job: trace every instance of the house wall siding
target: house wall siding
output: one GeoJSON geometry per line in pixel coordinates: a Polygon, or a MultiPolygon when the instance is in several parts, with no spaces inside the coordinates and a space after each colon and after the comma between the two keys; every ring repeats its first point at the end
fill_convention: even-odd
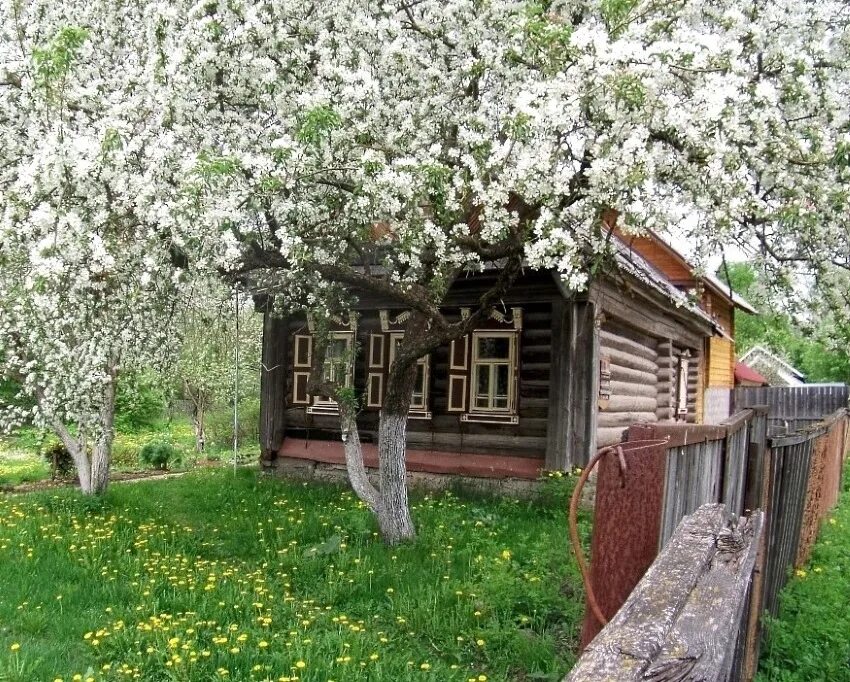
{"type": "MultiPolygon", "coordinates": [[[[523,327],[518,336],[519,370],[517,389],[518,424],[489,424],[461,421],[459,413],[448,413],[449,345],[440,346],[430,355],[430,382],[429,409],[433,416],[429,419],[409,419],[406,440],[411,448],[462,453],[503,454],[541,458],[545,452],[549,398],[549,369],[551,361],[551,303],[535,303],[523,305],[523,327]]],[[[287,437],[310,439],[337,439],[339,435],[339,421],[336,415],[309,414],[305,406],[292,404],[293,387],[291,373],[287,385],[287,437]]],[[[356,338],[360,351],[354,365],[354,387],[358,396],[365,396],[369,369],[367,359],[370,335],[382,333],[378,311],[363,311],[358,321],[356,338]]],[[[361,441],[376,443],[380,408],[364,407],[358,419],[361,441]]],[[[292,319],[289,335],[308,333],[306,319],[292,319]]],[[[460,310],[446,310],[448,320],[459,319],[460,310]]],[[[294,350],[289,352],[288,366],[292,367],[294,350]]]]}
{"type": "Polygon", "coordinates": [[[658,341],[619,321],[606,321],[599,331],[600,357],[609,359],[611,372],[610,397],[607,402],[600,403],[597,425],[597,446],[602,447],[619,441],[625,428],[637,421],[657,421],[657,411],[659,391],[658,341]]]}

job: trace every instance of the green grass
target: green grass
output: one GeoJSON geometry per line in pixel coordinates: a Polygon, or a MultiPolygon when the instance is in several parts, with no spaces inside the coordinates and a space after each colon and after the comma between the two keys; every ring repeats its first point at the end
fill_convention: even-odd
{"type": "Polygon", "coordinates": [[[47,463],[29,451],[5,449],[0,442],[0,488],[18,485],[24,483],[38,481],[49,477],[50,473],[47,463]]]}
{"type": "Polygon", "coordinates": [[[808,566],[797,571],[781,594],[779,618],[769,621],[767,645],[763,648],[757,682],[850,682],[850,549],[850,465],[845,464],[842,499],[837,509],[827,517],[808,566]]]}
{"type": "MultiPolygon", "coordinates": [[[[154,441],[162,441],[174,445],[182,460],[169,468],[179,470],[191,469],[201,458],[196,451],[193,427],[187,417],[179,416],[169,420],[163,419],[142,428],[117,432],[114,440],[111,469],[115,472],[137,471],[150,468],[139,461],[139,452],[147,444],[154,441]]],[[[50,479],[50,467],[41,453],[59,441],[52,433],[40,431],[31,427],[23,427],[10,436],[0,438],[0,488],[50,479]]],[[[232,461],[232,449],[215,442],[208,446],[202,458],[211,460],[232,461]]],[[[246,441],[245,445],[239,449],[238,458],[240,462],[257,461],[257,443],[246,441]]]]}
{"type": "Polygon", "coordinates": [[[580,581],[568,547],[563,486],[542,503],[456,496],[450,493],[413,498],[413,510],[420,533],[417,542],[389,549],[378,540],[371,514],[344,488],[273,480],[249,471],[204,470],[173,480],[111,486],[104,500],[83,499],[70,490],[0,497],[0,680],[116,680],[363,680],[560,680],[572,663],[583,606],[580,581]]]}

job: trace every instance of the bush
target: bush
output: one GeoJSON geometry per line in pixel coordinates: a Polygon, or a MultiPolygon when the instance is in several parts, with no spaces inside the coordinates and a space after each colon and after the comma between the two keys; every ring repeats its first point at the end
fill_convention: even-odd
{"type": "Polygon", "coordinates": [[[179,464],[182,458],[180,452],[170,443],[162,441],[153,441],[144,445],[139,452],[139,460],[144,465],[159,469],[165,470],[171,465],[179,464]]]}
{"type": "MultiPolygon", "coordinates": [[[[220,407],[207,413],[206,428],[207,445],[209,449],[231,449],[233,444],[233,415],[232,408],[220,407]]],[[[239,430],[238,434],[240,447],[245,444],[255,446],[259,441],[260,408],[258,400],[245,400],[240,404],[238,415],[239,430]]]]}
{"type": "Polygon", "coordinates": [[[42,455],[51,468],[51,477],[54,479],[60,476],[65,477],[71,475],[75,469],[74,463],[70,453],[61,442],[55,442],[46,446],[42,451],[42,455]]]}
{"type": "Polygon", "coordinates": [[[166,404],[165,396],[156,377],[143,373],[136,373],[120,377],[117,387],[116,396],[116,409],[115,426],[121,432],[136,431],[154,426],[164,415],[166,404]]]}

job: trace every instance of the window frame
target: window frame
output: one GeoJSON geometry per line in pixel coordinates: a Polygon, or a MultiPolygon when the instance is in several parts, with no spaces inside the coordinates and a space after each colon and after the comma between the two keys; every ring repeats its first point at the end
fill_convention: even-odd
{"type": "Polygon", "coordinates": [[[688,394],[689,368],[691,357],[690,353],[686,350],[678,356],[676,368],[676,391],[675,420],[686,420],[689,411],[688,404],[688,394]]]}
{"type": "MultiPolygon", "coordinates": [[[[519,330],[498,330],[485,329],[472,331],[471,336],[472,351],[470,360],[469,381],[469,400],[468,415],[473,417],[477,415],[485,416],[506,415],[515,417],[517,413],[518,347],[519,330]],[[486,367],[491,368],[498,365],[506,365],[508,369],[508,391],[506,407],[492,407],[494,395],[492,382],[488,395],[490,406],[486,407],[478,407],[477,402],[478,393],[477,388],[479,367],[486,367]],[[491,360],[479,358],[479,340],[483,338],[505,338],[509,340],[508,359],[491,360]]],[[[492,368],[490,370],[492,379],[492,368]]]]}
{"type": "MultiPolygon", "coordinates": [[[[349,355],[347,362],[346,373],[344,385],[346,388],[354,386],[354,359],[352,355],[354,346],[354,331],[334,331],[330,333],[330,338],[335,341],[340,340],[346,341],[346,351],[349,355]]],[[[308,413],[317,410],[326,411],[330,409],[334,410],[338,410],[338,402],[332,398],[318,395],[313,397],[312,404],[308,409],[308,413]]],[[[325,363],[327,366],[328,360],[326,355],[325,363]]]]}

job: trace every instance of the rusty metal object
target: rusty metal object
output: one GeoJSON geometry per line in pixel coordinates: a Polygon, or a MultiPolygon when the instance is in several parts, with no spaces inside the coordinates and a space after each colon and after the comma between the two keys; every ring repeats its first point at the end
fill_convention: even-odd
{"type": "Polygon", "coordinates": [[[657,552],[658,532],[663,489],[663,456],[667,443],[667,439],[635,438],[629,441],[600,449],[582,472],[571,499],[569,521],[571,540],[584,584],[588,608],[582,634],[582,649],[615,613],[651,563],[657,552]],[[591,472],[599,464],[594,530],[591,551],[593,569],[592,574],[588,569],[578,536],[576,516],[582,489],[591,472]],[[626,563],[622,564],[618,559],[615,566],[606,566],[603,557],[615,554],[605,548],[613,542],[625,549],[626,563]],[[635,497],[637,505],[654,511],[654,522],[644,517],[634,505],[622,502],[624,497],[635,497]],[[656,498],[653,502],[647,498],[653,494],[641,494],[642,489],[655,492],[656,498]],[[634,528],[633,543],[628,540],[634,520],[639,521],[634,528]],[[637,556],[632,558],[628,547],[638,547],[637,556]],[[648,553],[646,541],[649,536],[655,537],[648,553]],[[616,509],[629,509],[624,518],[616,509]],[[627,465],[627,457],[631,457],[631,463],[627,465]]]}

